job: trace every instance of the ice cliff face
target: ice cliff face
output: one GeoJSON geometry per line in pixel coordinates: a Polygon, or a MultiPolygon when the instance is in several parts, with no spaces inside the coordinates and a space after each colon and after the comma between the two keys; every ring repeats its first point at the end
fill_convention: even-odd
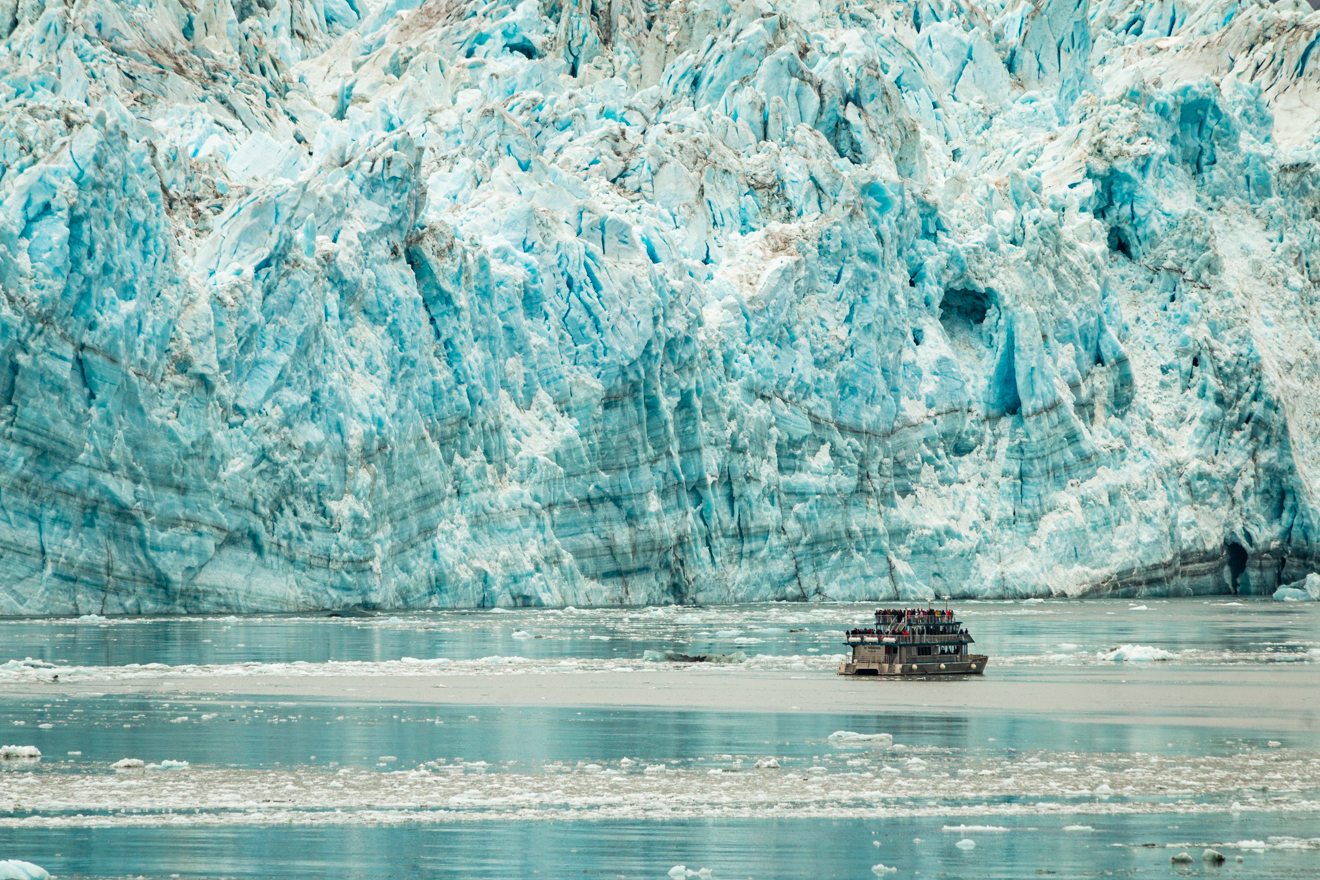
{"type": "Polygon", "coordinates": [[[0,614],[384,606],[455,606],[1107,593],[1268,592],[1320,569],[1320,301],[1319,20],[1303,3],[964,0],[237,0],[0,0],[0,614]]]}

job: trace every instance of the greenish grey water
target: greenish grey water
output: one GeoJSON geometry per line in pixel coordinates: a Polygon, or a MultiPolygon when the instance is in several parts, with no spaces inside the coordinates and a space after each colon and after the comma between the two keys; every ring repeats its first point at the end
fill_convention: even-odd
{"type": "MultiPolygon", "coordinates": [[[[204,695],[162,691],[139,663],[181,676],[194,667],[245,675],[282,675],[287,663],[302,677],[336,675],[335,662],[388,665],[406,657],[445,658],[474,676],[489,670],[553,670],[561,663],[593,663],[598,676],[646,669],[645,650],[744,651],[765,670],[828,672],[843,627],[866,620],[867,605],[776,605],[726,608],[385,615],[364,618],[284,617],[0,622],[0,741],[40,748],[41,761],[0,761],[0,858],[24,858],[65,877],[297,878],[562,877],[665,878],[674,865],[710,869],[714,878],[869,878],[878,863],[899,868],[896,877],[1151,876],[1320,877],[1320,729],[1255,719],[1250,731],[1194,718],[1184,723],[1126,719],[1078,722],[1010,709],[976,713],[773,712],[438,705],[324,698],[204,695]],[[32,689],[56,675],[93,682],[147,682],[137,692],[44,697],[32,689]],[[834,742],[835,731],[891,734],[895,744],[834,742]],[[1200,862],[1203,847],[1217,846],[1229,857],[1221,868],[1200,862]],[[157,766],[116,772],[110,764],[128,756],[157,766]],[[1196,858],[1188,868],[1168,862],[1181,846],[1196,858]],[[944,830],[963,825],[997,827],[996,831],[944,830]],[[753,768],[770,755],[777,767],[753,768]]],[[[1095,667],[1110,648],[1132,643],[1171,652],[1161,674],[1176,682],[1181,669],[1225,675],[1277,666],[1320,672],[1320,610],[1312,606],[1197,599],[1120,602],[962,603],[958,606],[999,677],[1028,681],[1057,666],[1095,667]]]]}
{"type": "Polygon", "coordinates": [[[1214,821],[1178,816],[1139,816],[1090,822],[1092,831],[1064,831],[1069,819],[1001,822],[999,832],[947,832],[943,820],[716,820],[669,822],[493,823],[332,828],[100,829],[4,832],[0,843],[58,869],[63,877],[258,877],[271,880],[317,877],[335,880],[374,880],[388,878],[478,878],[573,877],[666,880],[672,867],[709,868],[713,878],[855,880],[874,877],[874,865],[901,866],[891,877],[994,878],[1174,877],[1297,878],[1320,876],[1320,852],[1299,842],[1317,829],[1316,814],[1260,822],[1244,818],[1214,821]],[[1206,845],[1218,846],[1229,860],[1221,867],[1207,867],[1199,857],[1206,845]],[[1196,856],[1192,866],[1176,869],[1169,856],[1185,850],[1196,856]],[[962,839],[973,839],[976,848],[964,851],[955,845],[962,839]],[[1259,840],[1263,849],[1225,845],[1259,840]],[[1287,842],[1278,837],[1280,831],[1295,835],[1287,842]]]}

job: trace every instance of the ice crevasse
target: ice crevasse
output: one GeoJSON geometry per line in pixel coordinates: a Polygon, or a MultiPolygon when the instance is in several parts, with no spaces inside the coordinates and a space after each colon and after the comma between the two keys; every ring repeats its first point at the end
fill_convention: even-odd
{"type": "Polygon", "coordinates": [[[1320,471],[1320,170],[1317,155],[1320,17],[1303,2],[1075,0],[674,0],[0,0],[0,614],[23,614],[893,598],[1238,592],[1264,595],[1320,569],[1316,492],[1320,471]]]}

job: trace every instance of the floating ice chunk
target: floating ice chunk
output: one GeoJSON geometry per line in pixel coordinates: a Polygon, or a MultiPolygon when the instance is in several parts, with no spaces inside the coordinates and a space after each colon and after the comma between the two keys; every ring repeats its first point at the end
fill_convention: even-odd
{"type": "MultiPolygon", "coordinates": [[[[453,661],[447,658],[434,658],[422,659],[411,657],[403,657],[399,662],[410,665],[430,665],[439,666],[451,664],[453,661]]],[[[499,662],[494,658],[483,658],[488,662],[499,662]]]]}
{"type": "Polygon", "coordinates": [[[1278,601],[1320,601],[1320,574],[1311,573],[1304,579],[1281,587],[1273,594],[1273,598],[1278,601]]]}
{"type": "Polygon", "coordinates": [[[1102,783],[1096,787],[1094,794],[1098,796],[1108,796],[1113,794],[1113,790],[1107,783],[1102,783]]]}
{"type": "Polygon", "coordinates": [[[1131,611],[1140,611],[1149,610],[1148,606],[1143,604],[1144,605],[1140,605],[1130,606],[1129,609],[1131,611]]]}
{"type": "Polygon", "coordinates": [[[5,745],[0,747],[0,760],[32,760],[41,758],[41,753],[37,747],[32,746],[5,745]]]}
{"type": "Polygon", "coordinates": [[[1267,746],[1271,748],[1279,748],[1282,744],[1280,741],[1272,740],[1267,741],[1267,746]]]}
{"type": "Polygon", "coordinates": [[[747,655],[741,651],[736,651],[729,654],[709,653],[688,654],[674,651],[663,651],[645,650],[642,659],[647,662],[707,663],[716,664],[731,664],[742,663],[747,659],[747,655]]]}
{"type": "Polygon", "coordinates": [[[1066,832],[1091,832],[1095,829],[1089,825],[1067,825],[1069,826],[1064,826],[1062,830],[1066,832]]]}
{"type": "Polygon", "coordinates": [[[649,774],[666,772],[666,764],[658,764],[656,765],[647,765],[644,770],[645,773],[649,774]]]}
{"type": "Polygon", "coordinates": [[[113,769],[121,770],[130,769],[139,769],[145,767],[145,761],[135,758],[124,758],[111,765],[113,769]]]}
{"type": "Polygon", "coordinates": [[[890,867],[883,864],[877,864],[872,867],[872,873],[881,876],[885,874],[897,872],[897,867],[890,867]]]}
{"type": "Polygon", "coordinates": [[[974,841],[970,839],[965,838],[958,841],[955,846],[965,851],[969,851],[975,848],[976,845],[974,841]]]}
{"type": "Polygon", "coordinates": [[[1097,652],[1097,658],[1103,661],[1120,662],[1147,662],[1175,660],[1180,655],[1150,646],[1126,644],[1107,652],[1097,652]]]}
{"type": "Polygon", "coordinates": [[[167,759],[160,762],[147,765],[145,769],[162,770],[181,770],[186,769],[191,765],[186,761],[167,759]]]}
{"type": "Polygon", "coordinates": [[[756,760],[755,765],[754,764],[755,769],[779,769],[780,765],[776,758],[770,757],[756,760]]]}
{"type": "Polygon", "coordinates": [[[955,826],[945,825],[942,830],[945,832],[952,832],[964,834],[971,833],[988,833],[1009,832],[1010,828],[1002,826],[980,825],[959,825],[955,826]]]}
{"type": "Polygon", "coordinates": [[[836,731],[829,736],[827,740],[836,745],[871,744],[887,747],[893,744],[893,736],[887,733],[869,734],[863,734],[850,731],[836,731]]]}
{"type": "Polygon", "coordinates": [[[1192,857],[1186,852],[1180,852],[1169,857],[1172,864],[1191,864],[1193,861],[1192,857]]]}
{"type": "Polygon", "coordinates": [[[43,868],[35,864],[20,860],[0,860],[0,880],[50,880],[51,875],[43,868]]]}
{"type": "Polygon", "coordinates": [[[1211,848],[1205,848],[1201,857],[1204,862],[1211,864],[1221,864],[1226,861],[1226,857],[1221,853],[1211,848]]]}
{"type": "Polygon", "coordinates": [[[686,878],[688,873],[685,865],[677,865],[668,870],[668,876],[675,878],[686,878]]]}
{"type": "Polygon", "coordinates": [[[511,638],[523,640],[536,638],[535,636],[530,632],[519,630],[512,633],[511,638]]]}

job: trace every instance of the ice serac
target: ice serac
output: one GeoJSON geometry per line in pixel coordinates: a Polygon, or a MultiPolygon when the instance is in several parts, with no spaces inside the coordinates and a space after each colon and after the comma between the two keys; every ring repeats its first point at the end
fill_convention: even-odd
{"type": "Polygon", "coordinates": [[[885,598],[1235,592],[1269,594],[1320,569],[1316,492],[1320,473],[1320,218],[1318,17],[1304,3],[884,0],[541,0],[27,1],[0,7],[0,614],[885,598]]]}

